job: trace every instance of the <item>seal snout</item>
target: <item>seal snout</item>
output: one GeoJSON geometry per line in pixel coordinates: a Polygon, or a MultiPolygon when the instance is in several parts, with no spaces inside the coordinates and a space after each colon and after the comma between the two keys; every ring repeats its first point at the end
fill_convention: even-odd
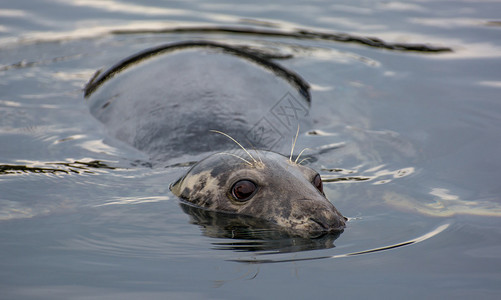
{"type": "Polygon", "coordinates": [[[318,230],[330,232],[343,230],[345,227],[345,218],[337,212],[333,211],[324,211],[318,212],[315,216],[308,218],[311,222],[317,225],[318,230]]]}
{"type": "Polygon", "coordinates": [[[318,216],[310,217],[309,220],[315,224],[316,224],[320,231],[325,231],[330,232],[343,230],[345,227],[345,218],[336,212],[324,212],[318,216]]]}
{"type": "Polygon", "coordinates": [[[303,222],[298,222],[296,228],[305,231],[313,233],[324,232],[338,232],[344,230],[346,220],[328,200],[312,199],[303,199],[294,202],[291,214],[292,219],[303,220],[303,222]]]}

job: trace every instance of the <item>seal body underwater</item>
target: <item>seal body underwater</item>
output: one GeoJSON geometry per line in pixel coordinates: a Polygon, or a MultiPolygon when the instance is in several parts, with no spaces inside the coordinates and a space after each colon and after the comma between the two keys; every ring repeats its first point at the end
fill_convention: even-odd
{"type": "Polygon", "coordinates": [[[230,46],[205,42],[188,42],[177,44],[171,44],[147,50],[124,60],[91,80],[85,89],[91,113],[106,126],[107,131],[116,138],[148,154],[153,161],[160,162],[200,153],[225,151],[234,147],[234,143],[222,136],[209,133],[210,129],[222,131],[242,142],[249,141],[254,148],[278,151],[287,151],[282,146],[290,147],[290,139],[296,132],[298,120],[303,128],[310,127],[308,113],[310,99],[307,84],[296,74],[270,61],[230,46]]]}
{"type": "Polygon", "coordinates": [[[104,124],[109,133],[118,139],[148,154],[154,162],[181,161],[202,153],[210,155],[197,163],[180,179],[171,186],[172,192],[190,205],[213,211],[247,216],[263,220],[303,235],[317,236],[327,232],[342,232],[346,220],[324,195],[320,177],[317,172],[280,153],[287,151],[299,125],[306,129],[309,124],[308,112],[310,97],[307,83],[296,74],[254,53],[232,46],[210,42],[183,42],[150,49],[130,57],[91,79],[85,89],[85,96],[88,100],[91,113],[104,124]],[[236,141],[247,142],[252,150],[242,150],[236,141]],[[224,134],[210,133],[211,128],[224,134]]]}

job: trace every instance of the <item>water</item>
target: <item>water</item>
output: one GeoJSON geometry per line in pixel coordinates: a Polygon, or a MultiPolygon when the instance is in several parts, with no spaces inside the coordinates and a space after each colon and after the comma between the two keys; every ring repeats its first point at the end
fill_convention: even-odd
{"type": "Polygon", "coordinates": [[[329,297],[368,298],[499,298],[501,291],[501,203],[500,194],[501,106],[499,102],[501,59],[499,1],[316,2],[247,3],[182,1],[57,1],[1,1],[0,8],[0,299],[139,299],[232,299],[329,297]],[[90,114],[82,95],[82,88],[97,70],[141,50],[166,42],[201,39],[255,47],[294,57],[276,61],[298,73],[312,85],[312,116],[321,135],[301,135],[298,147],[327,147],[318,160],[310,164],[324,176],[327,196],[343,214],[351,218],[347,228],[335,241],[289,241],[248,252],[244,241],[212,237],[192,223],[167,187],[186,171],[186,167],[148,168],[146,156],[113,140],[90,114]],[[326,39],[258,34],[231,33],[221,30],[205,30],[215,27],[291,32],[297,29],[382,39],[386,45],[419,44],[453,49],[449,52],[402,51],[326,39]],[[171,30],[198,27],[204,30],[171,30]]]}

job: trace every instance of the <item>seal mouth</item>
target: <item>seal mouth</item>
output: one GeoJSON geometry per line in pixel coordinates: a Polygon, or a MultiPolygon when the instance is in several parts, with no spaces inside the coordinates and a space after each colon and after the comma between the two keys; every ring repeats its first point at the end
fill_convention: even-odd
{"type": "Polygon", "coordinates": [[[316,225],[313,225],[319,229],[313,231],[321,231],[326,233],[331,232],[338,232],[343,231],[345,226],[345,222],[343,222],[340,220],[335,220],[335,222],[331,222],[330,224],[327,222],[313,218],[309,218],[309,221],[316,225]]]}
{"type": "Polygon", "coordinates": [[[322,222],[313,218],[309,218],[310,222],[311,220],[312,222],[317,224],[322,230],[323,231],[330,231],[330,229],[322,222]]]}
{"type": "Polygon", "coordinates": [[[334,225],[330,226],[324,222],[321,221],[313,218],[309,218],[310,223],[312,228],[310,228],[306,234],[308,238],[316,239],[321,238],[325,236],[332,235],[339,235],[344,231],[344,227],[342,226],[336,226],[334,225]]]}
{"type": "Polygon", "coordinates": [[[313,218],[309,218],[309,222],[310,221],[313,228],[309,230],[308,234],[309,238],[317,239],[329,234],[329,233],[333,231],[330,229],[322,222],[313,218]]]}

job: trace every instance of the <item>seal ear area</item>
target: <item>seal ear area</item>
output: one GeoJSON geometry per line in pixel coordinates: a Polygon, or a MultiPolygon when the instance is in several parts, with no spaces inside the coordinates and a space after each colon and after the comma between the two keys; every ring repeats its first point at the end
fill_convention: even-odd
{"type": "Polygon", "coordinates": [[[301,173],[303,177],[304,178],[312,184],[319,193],[325,197],[326,196],[324,192],[322,179],[319,173],[313,169],[309,167],[300,165],[296,165],[297,168],[301,173]]]}

